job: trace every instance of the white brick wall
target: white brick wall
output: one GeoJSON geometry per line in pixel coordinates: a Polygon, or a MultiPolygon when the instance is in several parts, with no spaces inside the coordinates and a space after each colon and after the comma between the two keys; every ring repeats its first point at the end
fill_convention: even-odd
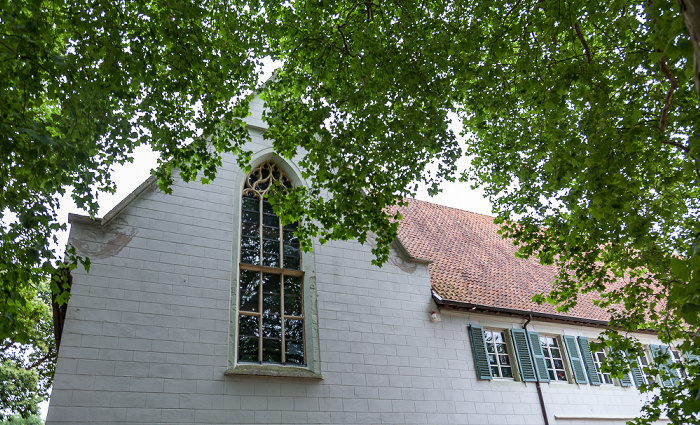
{"type": "MultiPolygon", "coordinates": [[[[507,328],[521,326],[525,319],[442,312],[440,322],[431,323],[429,313],[436,308],[431,300],[427,267],[420,265],[411,275],[388,263],[382,270],[371,265],[370,247],[353,242],[335,242],[315,247],[322,382],[264,377],[226,377],[228,352],[231,267],[234,255],[232,238],[237,212],[233,211],[237,166],[228,156],[215,181],[209,185],[176,183],[172,197],[150,189],[133,201],[103,232],[96,226],[73,224],[70,238],[93,250],[120,244],[113,233],[133,232],[133,237],[115,254],[92,259],[91,273],[76,270],[47,422],[51,424],[159,424],[182,423],[213,424],[321,424],[336,423],[393,424],[540,424],[544,422],[533,383],[476,380],[467,330],[468,323],[486,323],[507,328]]],[[[562,383],[542,384],[550,423],[583,423],[555,419],[554,415],[634,415],[639,409],[641,397],[635,388],[597,387],[562,383]]],[[[596,336],[596,329],[532,322],[532,330],[596,336]]],[[[259,133],[254,132],[252,150],[266,147],[259,133]]],[[[625,421],[595,422],[621,424],[625,421]]]]}

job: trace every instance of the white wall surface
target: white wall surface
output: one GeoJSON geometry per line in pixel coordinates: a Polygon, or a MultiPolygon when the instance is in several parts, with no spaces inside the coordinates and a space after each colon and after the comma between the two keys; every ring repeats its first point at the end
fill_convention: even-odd
{"type": "MultiPolygon", "coordinates": [[[[371,265],[370,247],[353,242],[336,242],[315,246],[322,381],[283,378],[223,376],[227,369],[232,262],[238,259],[231,236],[239,213],[233,210],[237,167],[230,156],[211,185],[176,183],[172,195],[164,195],[155,187],[144,192],[104,229],[89,224],[73,224],[69,240],[92,257],[90,274],[75,269],[72,292],[46,424],[331,424],[542,424],[543,420],[534,383],[477,380],[467,330],[468,323],[508,328],[521,327],[525,319],[443,312],[438,323],[429,321],[432,304],[427,266],[417,265],[407,272],[391,262],[380,269],[371,265]]],[[[574,424],[588,423],[585,419],[556,419],[562,416],[587,418],[628,417],[637,414],[642,397],[634,387],[600,387],[563,383],[543,383],[542,387],[551,423],[574,424]]],[[[592,328],[532,322],[531,330],[596,337],[598,331],[592,328]]],[[[259,133],[253,133],[253,151],[268,147],[259,133]]],[[[595,420],[596,424],[622,424],[625,420],[595,420]]]]}

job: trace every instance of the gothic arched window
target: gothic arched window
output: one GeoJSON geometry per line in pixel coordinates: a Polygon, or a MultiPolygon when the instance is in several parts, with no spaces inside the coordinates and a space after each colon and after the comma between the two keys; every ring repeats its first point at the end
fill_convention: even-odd
{"type": "Polygon", "coordinates": [[[269,190],[292,190],[291,180],[275,162],[266,161],[253,169],[246,178],[242,194],[241,213],[241,231],[239,275],[238,334],[237,361],[242,362],[296,364],[301,365],[306,363],[304,324],[304,305],[302,259],[299,241],[294,235],[297,223],[283,226],[266,198],[269,190]]]}

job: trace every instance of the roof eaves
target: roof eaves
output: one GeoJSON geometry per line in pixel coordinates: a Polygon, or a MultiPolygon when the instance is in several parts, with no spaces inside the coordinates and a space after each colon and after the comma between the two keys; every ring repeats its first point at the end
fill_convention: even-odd
{"type": "Polygon", "coordinates": [[[574,323],[597,327],[607,327],[609,322],[604,320],[599,320],[547,313],[538,312],[530,310],[526,310],[498,307],[452,300],[444,299],[432,290],[432,295],[434,300],[438,306],[456,310],[467,310],[476,312],[504,314],[515,316],[519,316],[550,320],[560,322],[574,323]]]}

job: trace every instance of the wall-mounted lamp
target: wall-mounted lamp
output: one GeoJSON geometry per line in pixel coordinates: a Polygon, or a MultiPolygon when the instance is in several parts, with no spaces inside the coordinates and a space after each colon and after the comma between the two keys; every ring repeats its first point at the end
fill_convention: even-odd
{"type": "Polygon", "coordinates": [[[438,316],[436,311],[432,311],[431,314],[431,321],[434,322],[438,320],[438,316]]]}

